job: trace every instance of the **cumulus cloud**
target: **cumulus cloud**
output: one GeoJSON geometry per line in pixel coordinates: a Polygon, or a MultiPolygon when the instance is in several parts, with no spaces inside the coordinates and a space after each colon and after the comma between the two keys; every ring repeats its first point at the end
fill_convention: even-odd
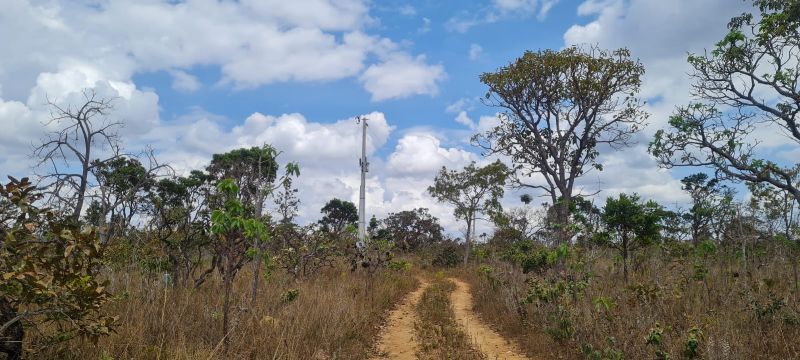
{"type": "Polygon", "coordinates": [[[698,53],[712,46],[724,35],[727,23],[731,17],[743,12],[749,5],[744,2],[732,2],[725,0],[696,1],[686,0],[666,2],[646,0],[586,0],[578,7],[577,12],[580,16],[595,17],[592,21],[582,25],[573,25],[564,34],[564,45],[597,44],[602,47],[611,49],[625,47],[629,48],[634,58],[640,58],[646,70],[641,95],[645,98],[658,100],[651,103],[648,107],[653,125],[648,132],[666,123],[668,116],[676,105],[687,103],[690,91],[689,67],[686,61],[686,54],[690,52],[698,53]]]}
{"type": "Polygon", "coordinates": [[[475,154],[458,148],[443,148],[440,141],[435,135],[428,133],[409,133],[402,137],[398,142],[393,153],[388,157],[387,170],[394,175],[414,175],[432,178],[433,174],[443,166],[450,168],[461,168],[476,158],[475,154]]]}
{"type": "MultiPolygon", "coordinates": [[[[127,81],[137,72],[167,70],[173,73],[175,89],[191,91],[196,85],[184,70],[195,65],[219,66],[221,76],[220,82],[238,88],[246,88],[284,81],[328,81],[359,76],[369,63],[370,55],[382,55],[389,46],[397,53],[415,59],[425,58],[407,53],[387,38],[368,34],[367,29],[377,21],[370,17],[367,2],[360,0],[313,0],[301,3],[272,0],[264,1],[250,0],[235,2],[199,1],[173,2],[150,1],[138,2],[111,0],[95,4],[77,2],[64,7],[58,2],[37,3],[16,0],[6,4],[0,17],[0,33],[27,34],[4,41],[3,56],[0,60],[0,82],[5,96],[15,100],[24,99],[39,73],[56,71],[73,61],[90,63],[110,80],[127,81]]],[[[428,81],[418,87],[429,87],[428,81]]]]}
{"type": "Polygon", "coordinates": [[[83,65],[76,65],[54,73],[46,72],[39,75],[36,80],[36,84],[30,91],[26,101],[8,100],[0,98],[0,127],[15,131],[0,132],[0,166],[7,175],[27,176],[31,173],[30,165],[34,162],[27,156],[48,131],[52,131],[56,124],[48,124],[51,117],[49,103],[53,103],[63,108],[73,107],[84,103],[84,90],[93,91],[98,98],[111,99],[113,110],[108,116],[108,120],[120,122],[125,125],[118,130],[125,138],[136,137],[144,134],[159,123],[158,97],[154,92],[138,89],[133,83],[105,80],[100,72],[83,65]]]}
{"type": "Polygon", "coordinates": [[[412,57],[403,53],[396,53],[381,63],[372,65],[364,71],[360,78],[364,86],[372,95],[372,101],[380,101],[395,98],[401,98],[413,95],[428,95],[433,96],[438,93],[438,83],[445,79],[446,74],[442,65],[427,65],[423,56],[412,57]]]}

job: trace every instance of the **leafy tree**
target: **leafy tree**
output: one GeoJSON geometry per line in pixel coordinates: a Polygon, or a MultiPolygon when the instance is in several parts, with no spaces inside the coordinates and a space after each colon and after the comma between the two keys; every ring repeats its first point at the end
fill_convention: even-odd
{"type": "Polygon", "coordinates": [[[278,213],[280,217],[279,223],[284,224],[291,224],[298,213],[300,201],[296,196],[298,189],[292,187],[292,181],[284,181],[282,185],[282,190],[275,199],[275,202],[278,207],[278,213]]]}
{"type": "Polygon", "coordinates": [[[5,353],[7,359],[21,359],[25,331],[33,329],[45,335],[48,341],[56,342],[71,339],[79,336],[93,339],[111,332],[116,319],[102,314],[98,311],[103,304],[110,300],[110,295],[105,289],[107,282],[97,279],[102,263],[102,248],[92,227],[81,228],[70,221],[62,221],[52,210],[37,208],[36,203],[43,197],[42,193],[25,178],[18,180],[10,177],[10,183],[0,187],[0,198],[3,205],[0,215],[0,312],[0,353],[5,353]]]}
{"type": "Polygon", "coordinates": [[[378,220],[375,215],[372,215],[368,224],[367,229],[367,233],[371,239],[386,239],[388,235],[387,234],[386,229],[381,227],[381,221],[378,220]]]}
{"type": "Polygon", "coordinates": [[[602,217],[606,230],[597,234],[596,240],[601,243],[617,250],[623,260],[623,266],[624,280],[628,282],[628,260],[631,252],[651,244],[659,239],[663,212],[662,207],[652,200],[645,203],[641,202],[640,197],[635,195],[620,194],[618,198],[608,198],[604,207],[602,217]]]}
{"type": "Polygon", "coordinates": [[[133,218],[144,212],[146,205],[146,197],[149,190],[156,182],[155,172],[161,167],[151,167],[148,171],[139,160],[131,157],[120,156],[104,162],[95,161],[91,170],[98,184],[97,195],[93,196],[96,200],[91,203],[89,214],[96,223],[100,230],[101,243],[106,244],[115,236],[129,227],[133,218]]]}
{"type": "Polygon", "coordinates": [[[201,171],[192,171],[187,177],[162,178],[152,187],[148,196],[148,231],[159,240],[166,252],[176,281],[188,287],[191,283],[196,287],[200,286],[215,269],[211,268],[199,274],[195,274],[204,261],[204,256],[206,248],[212,241],[208,230],[210,226],[210,213],[208,209],[208,202],[213,190],[211,176],[201,171]]]}
{"type": "Polygon", "coordinates": [[[643,125],[648,115],[642,110],[643,104],[635,97],[640,88],[644,68],[638,61],[632,60],[627,49],[608,51],[596,48],[582,49],[574,46],[559,51],[525,52],[522,57],[492,73],[483,73],[479,79],[489,87],[486,97],[488,104],[503,110],[499,117],[500,124],[487,132],[473,136],[473,142],[491,154],[501,154],[511,158],[513,172],[512,181],[516,186],[542,190],[550,197],[556,209],[557,239],[562,243],[569,240],[569,211],[575,191],[576,180],[593,169],[602,170],[602,165],[598,159],[602,145],[618,149],[629,145],[632,137],[643,125]],[[538,174],[544,178],[545,184],[531,182],[531,176],[538,174]]]}
{"type": "MultiPolygon", "coordinates": [[[[243,148],[237,149],[221,154],[214,154],[211,162],[207,169],[208,173],[218,181],[225,179],[234,179],[240,188],[237,196],[242,204],[245,216],[259,218],[263,218],[263,211],[267,198],[278,188],[282,186],[291,186],[291,178],[299,176],[299,165],[291,162],[285,165],[285,174],[278,180],[277,173],[279,169],[277,158],[280,154],[274,147],[266,144],[260,147],[243,148]]],[[[266,244],[261,243],[259,237],[254,237],[252,246],[255,252],[255,258],[253,274],[251,302],[255,303],[257,296],[260,278],[260,271],[266,244]]]]}
{"type": "Polygon", "coordinates": [[[383,222],[385,226],[386,238],[395,243],[398,248],[407,251],[412,251],[422,246],[429,245],[443,241],[443,229],[439,223],[438,219],[430,214],[427,208],[418,208],[413,210],[389,214],[383,222]]]}
{"type": "Polygon", "coordinates": [[[296,279],[305,278],[315,273],[322,268],[333,266],[334,257],[337,253],[336,244],[330,236],[313,225],[302,227],[289,223],[291,224],[280,224],[276,230],[276,235],[283,239],[285,246],[277,259],[281,266],[296,279]]]}
{"type": "Polygon", "coordinates": [[[482,167],[477,167],[473,161],[461,171],[449,170],[443,167],[434,179],[434,184],[428,188],[428,193],[440,202],[446,203],[454,206],[454,214],[456,218],[464,220],[467,226],[465,236],[465,243],[464,264],[468,264],[470,244],[472,240],[476,220],[481,213],[493,216],[503,211],[499,199],[504,195],[504,188],[508,173],[508,167],[498,161],[482,167]]]}
{"type": "MultiPolygon", "coordinates": [[[[785,246],[786,250],[784,254],[787,258],[793,270],[793,278],[795,291],[799,290],[800,276],[798,269],[798,262],[800,262],[800,203],[789,192],[776,188],[765,183],[747,183],[751,196],[749,205],[754,214],[758,214],[760,222],[766,226],[766,232],[785,246]]],[[[793,172],[793,176],[798,177],[798,169],[793,172]]]]}
{"type": "Polygon", "coordinates": [[[358,211],[355,205],[351,202],[334,198],[327,202],[321,210],[323,216],[320,223],[326,231],[337,236],[342,234],[349,225],[356,225],[358,221],[358,211]]]}
{"type": "Polygon", "coordinates": [[[211,162],[205,170],[218,182],[227,179],[233,179],[240,187],[238,194],[239,199],[244,207],[245,213],[249,216],[261,216],[266,199],[269,195],[275,183],[279,166],[276,159],[278,152],[272,147],[267,144],[262,147],[241,148],[220,154],[213,154],[211,162]]]}
{"type": "Polygon", "coordinates": [[[649,150],[665,167],[686,166],[708,166],[713,168],[720,177],[747,182],[765,183],[789,193],[800,201],[800,185],[792,175],[792,169],[798,164],[785,166],[771,160],[759,158],[755,130],[766,128],[774,132],[784,132],[795,144],[800,144],[800,129],[797,124],[800,111],[800,49],[800,2],[793,0],[754,0],[754,4],[761,14],[746,13],[730,20],[728,33],[709,53],[689,55],[688,61],[693,68],[693,103],[677,109],[670,119],[668,129],[658,130],[649,150]]]}
{"type": "Polygon", "coordinates": [[[224,353],[227,354],[229,346],[230,300],[233,282],[236,275],[249,258],[248,253],[248,240],[255,238],[265,240],[268,236],[266,227],[260,218],[248,217],[245,212],[245,207],[239,199],[239,188],[232,179],[224,179],[218,183],[217,188],[220,193],[223,204],[220,208],[214,209],[211,216],[212,223],[211,231],[215,236],[213,244],[214,257],[213,261],[222,277],[224,292],[223,315],[223,324],[222,331],[223,335],[224,353]]]}
{"type": "Polygon", "coordinates": [[[728,219],[732,208],[731,205],[733,198],[733,194],[732,190],[723,185],[720,185],[718,179],[709,179],[708,175],[703,173],[698,173],[683,178],[681,181],[683,185],[682,187],[691,197],[692,205],[690,209],[683,214],[683,218],[688,222],[692,242],[696,245],[705,240],[718,237],[721,230],[721,226],[715,226],[721,220],[728,219]]]}

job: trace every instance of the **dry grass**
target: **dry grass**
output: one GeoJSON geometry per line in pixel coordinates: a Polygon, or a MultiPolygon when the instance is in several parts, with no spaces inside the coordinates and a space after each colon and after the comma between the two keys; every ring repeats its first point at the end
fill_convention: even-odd
{"type": "Polygon", "coordinates": [[[419,359],[427,360],[440,359],[457,359],[461,360],[480,359],[485,359],[484,355],[473,347],[468,337],[459,326],[456,321],[451,307],[450,294],[456,287],[453,283],[444,279],[440,273],[423,294],[416,308],[419,316],[418,322],[415,326],[417,333],[420,348],[417,355],[419,359]]]}
{"type": "Polygon", "coordinates": [[[388,310],[407,292],[414,288],[416,280],[405,273],[389,271],[379,272],[371,282],[366,275],[345,270],[330,270],[302,282],[295,282],[288,276],[278,275],[263,286],[257,303],[252,308],[249,303],[250,285],[248,271],[240,272],[235,285],[230,354],[226,357],[221,354],[221,285],[219,279],[213,279],[199,289],[165,288],[156,281],[145,281],[137,277],[130,278],[126,287],[123,274],[114,274],[116,286],[112,290],[119,298],[106,309],[121,319],[116,334],[102,339],[96,345],[84,342],[70,342],[69,347],[51,348],[35,357],[41,359],[286,359],[363,359],[368,357],[372,349],[380,324],[388,310]],[[286,294],[291,290],[297,290],[297,297],[289,302],[286,294]]]}
{"type": "Polygon", "coordinates": [[[607,359],[619,350],[628,359],[656,358],[657,349],[667,353],[674,359],[691,358],[684,354],[692,327],[700,330],[698,356],[705,359],[798,359],[800,353],[800,303],[793,279],[792,259],[784,256],[780,249],[765,250],[756,258],[751,258],[747,273],[732,252],[718,254],[703,260],[690,256],[677,257],[668,255],[656,248],[638,256],[639,261],[628,284],[621,279],[620,265],[612,261],[611,254],[601,251],[586,252],[582,258],[583,272],[576,271],[577,262],[557,271],[553,269],[537,275],[525,274],[507,264],[493,263],[492,276],[479,275],[475,270],[464,276],[473,283],[476,311],[503,334],[516,340],[530,356],[544,358],[607,359]],[[567,294],[551,301],[527,300],[531,280],[536,279],[550,288],[559,281],[580,280],[582,272],[591,274],[586,288],[575,295],[567,294]],[[646,339],[657,326],[662,330],[661,345],[647,343],[646,339]],[[705,280],[698,276],[695,265],[704,261],[706,270],[705,280]],[[579,348],[590,344],[596,352],[593,358],[579,348]],[[560,334],[570,334],[557,342],[560,334]]]}

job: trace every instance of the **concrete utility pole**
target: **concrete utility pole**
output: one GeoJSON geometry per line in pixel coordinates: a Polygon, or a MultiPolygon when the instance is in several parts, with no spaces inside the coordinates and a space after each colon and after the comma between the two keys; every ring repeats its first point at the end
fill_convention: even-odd
{"type": "Polygon", "coordinates": [[[366,155],[366,144],[367,118],[359,115],[356,119],[358,123],[362,123],[362,153],[359,162],[361,173],[360,191],[359,200],[359,213],[358,236],[359,245],[366,246],[366,224],[365,201],[365,182],[369,164],[366,155]]]}

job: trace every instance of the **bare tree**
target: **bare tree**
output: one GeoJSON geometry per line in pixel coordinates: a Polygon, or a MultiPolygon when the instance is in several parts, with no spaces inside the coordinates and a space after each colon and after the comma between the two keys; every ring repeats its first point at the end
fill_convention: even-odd
{"type": "Polygon", "coordinates": [[[66,207],[74,221],[78,221],[83,210],[87,193],[93,182],[92,170],[121,156],[121,141],[117,130],[123,126],[121,122],[109,119],[108,115],[113,109],[112,104],[114,99],[99,97],[94,90],[87,89],[82,92],[84,100],[81,105],[60,105],[48,99],[50,110],[50,120],[43,125],[57,129],[47,135],[40,145],[34,147],[32,156],[38,159],[37,167],[50,168],[40,179],[48,185],[51,201],[66,207]],[[103,159],[93,158],[101,154],[103,159]]]}

